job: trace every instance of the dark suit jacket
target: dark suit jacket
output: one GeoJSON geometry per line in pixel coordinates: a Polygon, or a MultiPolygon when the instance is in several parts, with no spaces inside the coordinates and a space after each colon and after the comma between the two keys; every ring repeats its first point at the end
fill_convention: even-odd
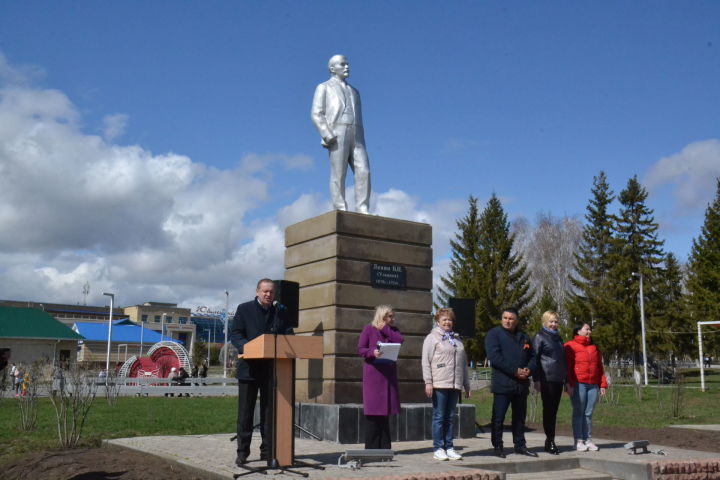
{"type": "Polygon", "coordinates": [[[535,354],[528,337],[525,333],[518,330],[514,333],[509,332],[501,326],[497,326],[488,332],[485,339],[486,354],[491,364],[492,370],[491,389],[492,393],[505,394],[529,394],[529,380],[520,380],[514,377],[518,368],[529,368],[532,376],[537,369],[535,354]]]}
{"type": "MultiPolygon", "coordinates": [[[[286,317],[286,311],[283,307],[279,308],[272,304],[267,311],[262,308],[257,299],[238,305],[230,330],[230,340],[240,353],[244,353],[244,345],[249,341],[263,334],[273,333],[273,326],[277,324],[278,328],[277,333],[285,335],[294,334],[292,327],[286,317]]],[[[272,374],[272,360],[249,360],[237,359],[236,365],[237,369],[236,375],[239,380],[248,381],[255,381],[269,379],[272,374]]]]}

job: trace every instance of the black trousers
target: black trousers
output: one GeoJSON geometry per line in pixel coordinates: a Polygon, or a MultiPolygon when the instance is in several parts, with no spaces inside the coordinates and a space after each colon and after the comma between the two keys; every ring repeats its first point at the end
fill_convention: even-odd
{"type": "Polygon", "coordinates": [[[272,379],[261,381],[238,381],[238,405],[237,428],[237,456],[247,458],[249,455],[254,423],[254,413],[258,392],[260,395],[260,428],[262,439],[260,447],[261,455],[269,458],[273,435],[272,415],[273,411],[273,398],[271,385],[272,379]]]}
{"type": "Polygon", "coordinates": [[[377,416],[365,415],[365,449],[391,449],[391,439],[389,421],[389,416],[377,416]]]}
{"type": "Polygon", "coordinates": [[[503,430],[503,424],[508,408],[512,405],[512,433],[514,446],[517,448],[526,446],[526,441],[524,436],[526,412],[527,412],[527,393],[507,394],[499,394],[495,393],[493,399],[491,434],[491,442],[494,448],[503,448],[503,442],[502,438],[503,430]]]}
{"type": "Polygon", "coordinates": [[[541,382],[541,396],[543,407],[543,426],[546,437],[546,439],[554,441],[556,428],[556,419],[559,406],[563,391],[564,384],[559,382],[541,382]]]}

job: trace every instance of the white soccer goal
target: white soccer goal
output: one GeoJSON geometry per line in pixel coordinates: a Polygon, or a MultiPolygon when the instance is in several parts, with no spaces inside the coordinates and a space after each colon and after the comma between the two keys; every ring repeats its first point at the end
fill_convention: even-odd
{"type": "Polygon", "coordinates": [[[699,361],[701,377],[701,391],[705,391],[704,361],[703,347],[702,334],[702,325],[720,325],[720,321],[702,321],[697,323],[698,334],[699,356],[699,361]]]}

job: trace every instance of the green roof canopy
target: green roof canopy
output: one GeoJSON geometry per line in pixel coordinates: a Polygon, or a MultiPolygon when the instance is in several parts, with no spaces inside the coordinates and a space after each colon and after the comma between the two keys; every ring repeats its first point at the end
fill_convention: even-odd
{"type": "Polygon", "coordinates": [[[84,337],[75,332],[70,328],[60,322],[43,310],[28,308],[4,307],[0,306],[0,338],[16,338],[39,339],[68,340],[83,340],[84,337]]]}

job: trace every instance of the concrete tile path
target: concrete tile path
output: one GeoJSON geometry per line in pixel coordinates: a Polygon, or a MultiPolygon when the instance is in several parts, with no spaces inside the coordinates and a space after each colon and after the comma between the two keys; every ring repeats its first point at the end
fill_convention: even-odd
{"type": "MultiPolygon", "coordinates": [[[[599,452],[577,452],[572,449],[572,438],[559,436],[556,440],[562,451],[561,455],[555,456],[543,452],[544,434],[526,433],[528,447],[540,454],[537,459],[509,453],[506,459],[500,459],[492,455],[489,433],[478,434],[476,438],[456,440],[455,448],[465,457],[458,461],[437,461],[433,459],[431,441],[394,442],[393,449],[396,453],[393,461],[367,464],[356,470],[338,467],[338,459],[348,449],[362,449],[364,445],[344,445],[307,439],[296,439],[295,454],[297,460],[324,465],[324,470],[297,468],[308,473],[310,479],[348,478],[413,477],[446,472],[448,477],[473,468],[502,472],[498,478],[524,478],[562,478],[557,471],[575,469],[580,461],[586,469],[589,464],[593,470],[614,472],[617,477],[611,475],[606,478],[648,478],[638,473],[647,469],[646,464],[660,460],[681,460],[696,459],[700,461],[720,458],[720,454],[671,448],[650,444],[651,451],[664,450],[665,456],[655,453],[630,456],[621,441],[594,439],[600,448],[599,452]],[[535,476],[525,472],[553,471],[557,473],[546,476],[535,476]]],[[[236,443],[230,442],[231,434],[140,437],[109,440],[105,444],[139,450],[168,459],[195,469],[206,478],[227,479],[243,471],[234,466],[236,443]]],[[[290,474],[281,474],[271,471],[267,475],[251,474],[240,478],[286,479],[303,478],[290,474]]],[[[255,435],[249,466],[261,466],[265,463],[259,461],[259,434],[255,435]]],[[[510,432],[505,432],[506,446],[511,443],[510,432]]]]}

